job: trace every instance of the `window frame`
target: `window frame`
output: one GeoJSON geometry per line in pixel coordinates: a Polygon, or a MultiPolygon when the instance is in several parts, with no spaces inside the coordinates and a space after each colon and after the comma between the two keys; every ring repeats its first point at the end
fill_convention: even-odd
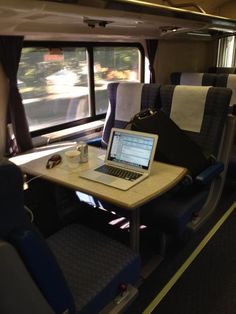
{"type": "Polygon", "coordinates": [[[32,138],[49,133],[81,125],[87,123],[105,118],[105,113],[96,115],[95,92],[94,69],[94,48],[101,47],[133,47],[138,49],[140,53],[140,82],[143,83],[144,81],[144,73],[145,55],[144,48],[142,44],[137,42],[118,42],[114,43],[108,42],[78,42],[56,41],[25,41],[22,48],[39,47],[51,49],[54,48],[63,48],[70,47],[81,48],[85,48],[88,56],[88,68],[89,66],[88,75],[88,82],[89,96],[91,108],[91,116],[89,117],[67,122],[33,131],[30,132],[32,138]]]}

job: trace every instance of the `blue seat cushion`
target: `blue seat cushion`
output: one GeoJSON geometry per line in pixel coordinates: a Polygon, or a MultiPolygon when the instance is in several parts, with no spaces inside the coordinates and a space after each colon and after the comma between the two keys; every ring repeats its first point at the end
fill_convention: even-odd
{"type": "Polygon", "coordinates": [[[78,224],[73,224],[66,227],[48,238],[48,243],[55,255],[71,290],[76,304],[76,308],[79,313],[97,313],[106,305],[118,294],[120,284],[132,284],[136,282],[139,276],[140,264],[140,258],[130,249],[122,244],[107,237],[102,234],[78,224]]]}
{"type": "Polygon", "coordinates": [[[141,222],[148,225],[154,226],[159,228],[166,233],[169,233],[177,235],[181,235],[184,231],[188,222],[190,221],[194,214],[196,214],[203,205],[207,198],[209,192],[206,188],[201,190],[197,191],[196,190],[185,193],[176,193],[175,195],[159,197],[150,202],[141,209],[141,222]]]}
{"type": "Polygon", "coordinates": [[[68,286],[54,256],[53,255],[45,240],[37,233],[31,230],[16,230],[9,235],[10,241],[18,251],[22,259],[35,282],[50,305],[56,314],[60,314],[66,312],[69,314],[75,313],[75,307],[73,298],[68,286]]]}

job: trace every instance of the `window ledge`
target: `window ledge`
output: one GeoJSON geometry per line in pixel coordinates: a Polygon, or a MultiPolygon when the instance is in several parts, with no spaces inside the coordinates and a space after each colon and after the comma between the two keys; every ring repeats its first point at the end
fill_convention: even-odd
{"type": "Polygon", "coordinates": [[[85,137],[87,132],[91,132],[92,131],[101,133],[101,131],[104,125],[104,120],[98,120],[96,121],[91,122],[78,126],[69,128],[54,132],[35,137],[32,139],[34,147],[45,145],[55,142],[72,139],[73,138],[77,138],[81,137],[81,139],[85,137]],[[99,131],[95,130],[99,129],[99,131]]]}

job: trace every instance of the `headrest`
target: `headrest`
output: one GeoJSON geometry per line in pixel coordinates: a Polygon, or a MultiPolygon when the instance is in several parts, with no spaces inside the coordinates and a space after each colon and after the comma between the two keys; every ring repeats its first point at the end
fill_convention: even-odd
{"type": "Polygon", "coordinates": [[[117,88],[116,101],[115,116],[115,120],[128,122],[133,116],[141,110],[141,100],[143,84],[141,83],[120,83],[117,88]]]}
{"type": "Polygon", "coordinates": [[[187,131],[196,132],[200,132],[202,124],[204,114],[206,99],[207,94],[210,87],[200,86],[188,86],[180,85],[175,87],[172,99],[172,104],[171,108],[170,117],[180,128],[187,131]]]}
{"type": "Polygon", "coordinates": [[[203,73],[187,73],[183,72],[181,75],[180,80],[180,85],[192,85],[201,86],[202,84],[203,77],[203,73]]]}
{"type": "Polygon", "coordinates": [[[6,238],[10,232],[17,228],[31,227],[30,221],[24,209],[23,188],[23,177],[21,172],[19,168],[15,165],[3,157],[0,161],[0,204],[1,202],[0,211],[0,237],[6,238]]]}
{"type": "Polygon", "coordinates": [[[109,104],[104,125],[102,137],[102,146],[106,147],[109,140],[110,132],[112,127],[122,128],[126,126],[127,122],[137,113],[142,110],[150,108],[158,108],[159,102],[159,95],[160,85],[152,83],[150,84],[146,84],[135,82],[114,82],[109,84],[107,88],[108,92],[109,104]]]}
{"type": "Polygon", "coordinates": [[[171,84],[175,85],[179,85],[206,86],[215,86],[216,74],[212,73],[207,73],[187,72],[173,72],[170,77],[171,83],[171,84]]]}

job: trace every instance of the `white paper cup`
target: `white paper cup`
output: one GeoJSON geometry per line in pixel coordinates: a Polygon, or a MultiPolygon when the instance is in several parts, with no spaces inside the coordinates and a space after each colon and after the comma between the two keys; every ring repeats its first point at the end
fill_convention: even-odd
{"type": "Polygon", "coordinates": [[[67,164],[69,168],[74,168],[78,167],[78,166],[80,162],[80,157],[81,153],[78,151],[74,149],[73,150],[69,150],[65,152],[65,157],[67,164]]]}

